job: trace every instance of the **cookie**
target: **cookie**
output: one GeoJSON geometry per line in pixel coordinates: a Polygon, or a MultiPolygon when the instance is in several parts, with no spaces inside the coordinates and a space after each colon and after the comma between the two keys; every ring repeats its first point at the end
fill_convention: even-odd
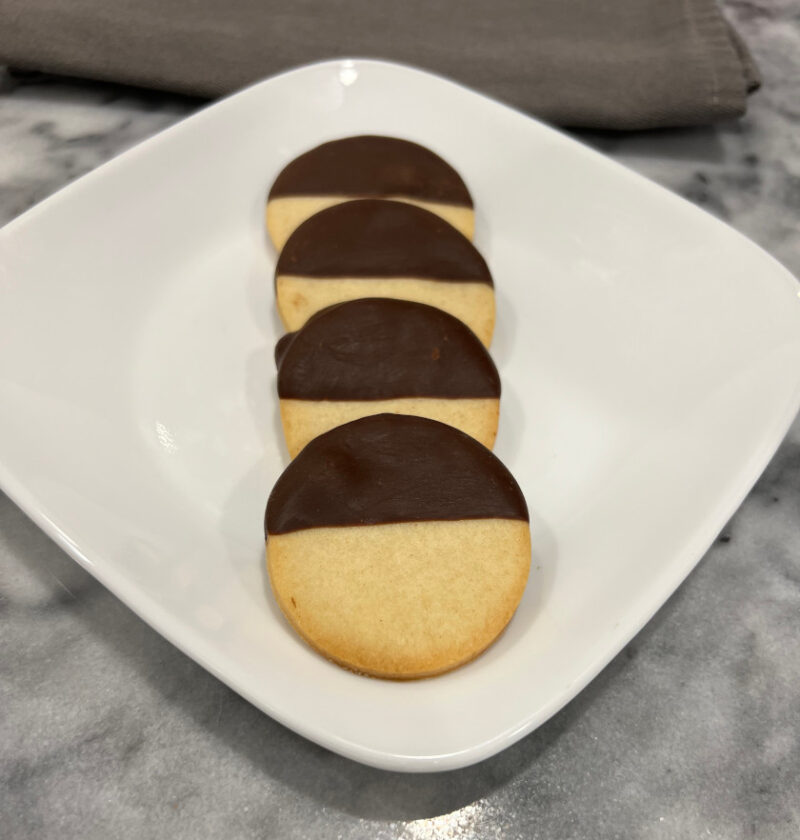
{"type": "Polygon", "coordinates": [[[397,413],[428,417],[458,427],[491,449],[496,436],[499,410],[500,379],[489,353],[470,329],[462,322],[442,310],[423,304],[388,298],[366,298],[334,305],[314,314],[298,332],[285,335],[276,345],[277,383],[283,427],[289,453],[293,458],[310,440],[336,426],[370,414],[397,413]]]}
{"type": "Polygon", "coordinates": [[[265,519],[267,563],[273,593],[286,618],[302,638],[320,653],[348,669],[377,677],[407,679],[437,675],[467,663],[483,652],[503,631],[519,604],[529,574],[531,546],[527,507],[520,488],[505,466],[487,448],[454,427],[421,417],[383,414],[366,417],[336,428],[312,440],[287,467],[268,498],[265,519]]]}
{"type": "Polygon", "coordinates": [[[270,237],[278,250],[282,249],[291,232],[303,221],[321,210],[338,203],[355,198],[392,198],[421,206],[439,215],[471,239],[474,227],[473,205],[468,189],[456,171],[439,156],[419,144],[391,137],[367,135],[341,139],[323,144],[298,157],[286,166],[278,176],[269,193],[266,212],[266,222],[270,237]]]}
{"type": "Polygon", "coordinates": [[[365,297],[388,297],[415,301],[443,309],[466,323],[487,347],[490,343],[495,321],[495,301],[492,277],[484,259],[467,238],[435,214],[406,203],[373,199],[364,199],[340,204],[321,211],[301,224],[289,238],[277,262],[275,277],[276,296],[279,313],[288,331],[296,331],[316,312],[332,304],[365,297]]]}

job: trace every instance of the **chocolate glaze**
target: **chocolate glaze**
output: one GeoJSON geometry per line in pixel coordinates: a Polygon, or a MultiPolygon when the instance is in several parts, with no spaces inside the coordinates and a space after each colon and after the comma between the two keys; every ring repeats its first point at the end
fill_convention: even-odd
{"type": "Polygon", "coordinates": [[[527,506],[521,491],[510,472],[491,451],[466,434],[446,424],[424,418],[380,413],[342,425],[312,440],[289,465],[275,484],[267,504],[264,529],[269,536],[317,527],[367,525],[417,521],[453,521],[486,518],[528,520],[527,506]]]}
{"type": "Polygon", "coordinates": [[[427,148],[415,143],[390,137],[363,135],[328,142],[308,151],[288,164],[278,176],[269,193],[269,198],[310,195],[323,196],[384,197],[398,196],[471,207],[472,201],[466,186],[456,171],[445,161],[427,148]]]}
{"type": "MultiPolygon", "coordinates": [[[[284,355],[289,346],[297,334],[297,332],[290,332],[283,335],[276,343],[274,351],[274,355],[276,367],[280,367],[284,355]]],[[[327,311],[329,307],[320,311],[327,311]]]]}
{"type": "Polygon", "coordinates": [[[367,298],[334,305],[317,313],[297,332],[283,337],[276,347],[278,393],[281,398],[313,400],[374,400],[407,397],[500,398],[500,379],[491,357],[480,341],[464,323],[442,310],[423,304],[395,299],[367,298]]]}
{"type": "Polygon", "coordinates": [[[278,259],[275,274],[322,278],[347,277],[408,277],[449,281],[492,283],[490,272],[482,256],[466,237],[436,214],[407,203],[374,199],[363,199],[338,204],[309,217],[291,234],[278,259]]]}

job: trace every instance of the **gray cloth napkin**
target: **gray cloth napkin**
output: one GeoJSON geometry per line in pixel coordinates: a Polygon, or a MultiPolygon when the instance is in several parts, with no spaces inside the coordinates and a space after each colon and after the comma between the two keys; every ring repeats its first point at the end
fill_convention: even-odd
{"type": "Polygon", "coordinates": [[[442,74],[550,121],[569,126],[627,129],[700,124],[744,114],[747,94],[759,86],[757,69],[745,46],[712,0],[283,0],[59,0],[0,0],[0,62],[23,69],[39,70],[214,97],[295,65],[332,57],[371,57],[400,61],[442,74]]]}

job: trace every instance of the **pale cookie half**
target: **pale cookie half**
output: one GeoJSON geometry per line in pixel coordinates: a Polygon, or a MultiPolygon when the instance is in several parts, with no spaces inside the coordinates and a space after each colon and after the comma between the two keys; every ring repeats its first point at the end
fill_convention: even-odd
{"type": "Polygon", "coordinates": [[[466,237],[433,213],[407,203],[366,199],[336,205],[318,213],[301,224],[290,237],[277,262],[275,280],[277,307],[287,330],[296,331],[316,312],[333,304],[365,297],[397,298],[431,305],[444,310],[466,323],[486,346],[490,344],[495,322],[495,298],[492,278],[485,260],[466,237]]]}
{"type": "Polygon", "coordinates": [[[288,621],[309,645],[336,663],[360,673],[392,679],[410,679],[440,674],[473,660],[502,633],[520,602],[529,573],[531,544],[527,509],[522,493],[510,473],[490,451],[457,429],[425,418],[386,414],[369,416],[334,429],[311,441],[281,475],[270,496],[265,517],[267,563],[274,596],[288,621]]]}
{"type": "Polygon", "coordinates": [[[340,202],[361,198],[384,198],[412,203],[438,214],[471,240],[474,228],[474,215],[472,199],[465,184],[453,167],[432,151],[416,143],[391,137],[371,135],[362,135],[327,142],[301,155],[289,163],[277,177],[269,193],[266,211],[266,224],[275,247],[280,251],[295,228],[311,215],[340,202]]]}
{"type": "Polygon", "coordinates": [[[336,426],[370,414],[391,413],[420,415],[456,426],[491,449],[496,436],[499,410],[500,378],[491,357],[476,335],[462,322],[441,309],[409,301],[383,298],[366,298],[334,305],[313,315],[300,331],[284,336],[276,345],[277,383],[283,427],[289,453],[293,458],[311,439],[336,426]]]}

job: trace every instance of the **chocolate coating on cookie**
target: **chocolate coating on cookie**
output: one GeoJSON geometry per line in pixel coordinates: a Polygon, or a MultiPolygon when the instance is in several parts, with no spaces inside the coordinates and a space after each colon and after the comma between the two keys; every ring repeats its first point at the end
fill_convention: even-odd
{"type": "Polygon", "coordinates": [[[276,347],[278,395],[282,398],[312,400],[375,400],[406,397],[500,398],[500,379],[491,357],[475,334],[462,322],[442,310],[424,304],[388,298],[366,298],[331,306],[314,315],[299,331],[283,337],[276,347]]]}
{"type": "Polygon", "coordinates": [[[368,525],[418,521],[452,521],[486,518],[528,520],[528,511],[522,492],[507,468],[486,448],[466,434],[446,424],[415,416],[379,413],[337,427],[311,441],[288,466],[275,485],[267,503],[265,522],[266,535],[287,533],[317,527],[368,525]]]}
{"type": "Polygon", "coordinates": [[[493,284],[487,263],[466,237],[434,213],[403,202],[374,199],[361,199],[335,205],[311,216],[291,234],[278,259],[275,274],[320,278],[349,277],[399,277],[493,284]]]}
{"type": "Polygon", "coordinates": [[[312,195],[316,196],[335,195],[362,197],[380,197],[403,196],[423,200],[472,207],[472,201],[465,184],[456,171],[445,161],[427,148],[415,143],[391,137],[364,135],[332,141],[321,145],[296,158],[283,169],[271,188],[269,199],[291,196],[312,195]]]}

